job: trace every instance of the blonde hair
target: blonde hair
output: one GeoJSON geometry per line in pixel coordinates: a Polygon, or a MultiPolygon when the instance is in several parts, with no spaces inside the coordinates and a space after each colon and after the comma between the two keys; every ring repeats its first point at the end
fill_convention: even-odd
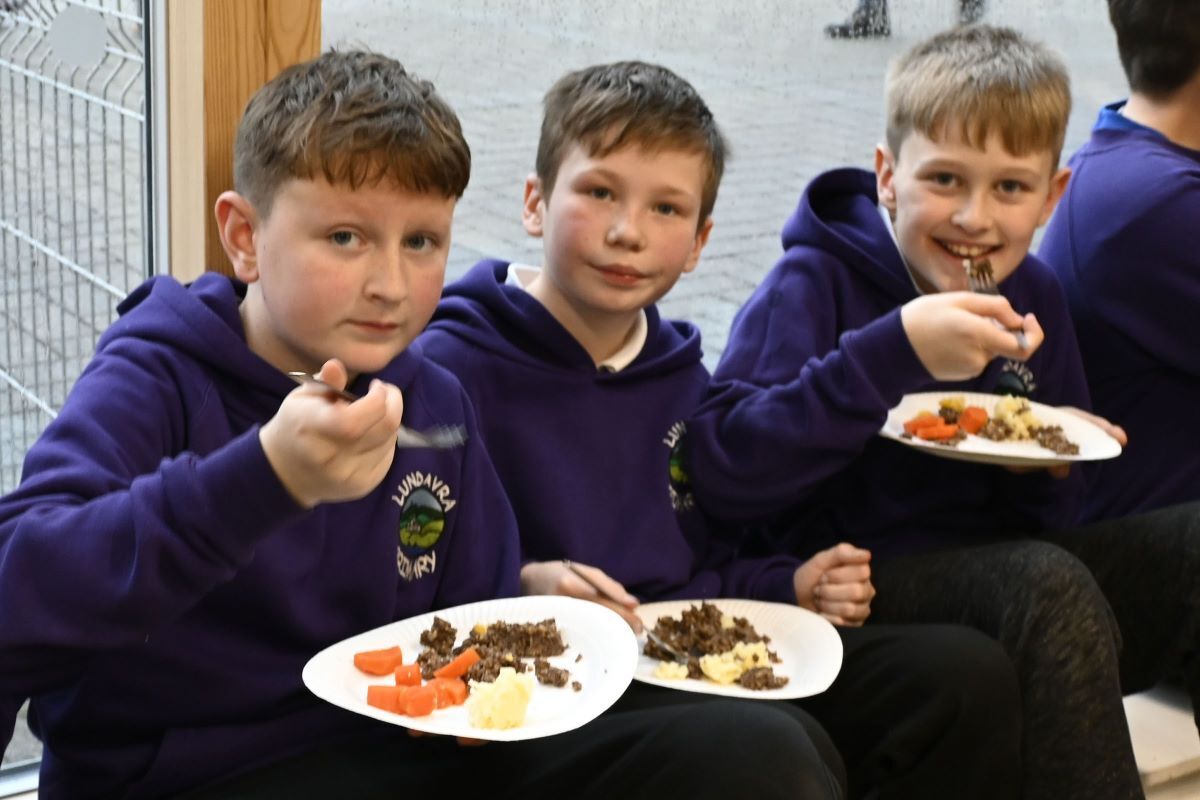
{"type": "Polygon", "coordinates": [[[1043,45],[1029,40],[1011,28],[977,25],[953,28],[916,45],[892,64],[885,83],[887,143],[897,159],[903,140],[914,130],[936,141],[948,133],[948,126],[959,125],[961,136],[970,145],[983,150],[989,136],[998,132],[1005,149],[1017,157],[1048,150],[1057,164],[1062,148],[1071,106],[1069,76],[1060,58],[1043,45]]]}

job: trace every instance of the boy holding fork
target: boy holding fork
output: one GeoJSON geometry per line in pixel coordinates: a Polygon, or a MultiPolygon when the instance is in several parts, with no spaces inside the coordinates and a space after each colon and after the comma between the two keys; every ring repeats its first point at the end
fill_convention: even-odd
{"type": "MultiPolygon", "coordinates": [[[[1032,236],[1050,215],[1069,178],[1058,163],[1070,105],[1068,76],[1058,57],[1009,29],[978,26],[953,29],[916,45],[891,67],[886,92],[887,142],[876,149],[874,172],[840,169],[815,178],[783,230],[785,254],[738,315],[716,374],[717,388],[690,423],[688,465],[698,501],[716,514],[758,511],[768,518],[757,547],[804,556],[845,538],[874,552],[873,623],[952,622],[969,624],[1000,641],[1014,661],[1021,684],[1025,797],[1141,797],[1122,702],[1122,690],[1139,691],[1182,664],[1194,693],[1197,610],[1192,593],[1167,588],[1194,584],[1199,521],[1176,514],[1061,532],[1074,522],[1084,484],[1077,470],[1065,476],[936,458],[877,436],[890,408],[912,392],[1018,394],[1050,405],[1088,408],[1088,394],[1064,295],[1050,269],[1028,252],[1032,236]],[[968,293],[968,271],[986,259],[1003,296],[968,293]]],[[[1122,440],[1122,431],[1088,414],[1094,422],[1122,440]]]]}
{"type": "MultiPolygon", "coordinates": [[[[636,61],[591,66],[562,76],[547,93],[535,171],[525,182],[524,228],[543,242],[542,266],[484,260],[447,289],[432,323],[419,341],[427,354],[457,374],[480,412],[480,429],[515,510],[521,535],[523,593],[570,595],[604,602],[640,628],[638,601],[743,597],[804,606],[837,622],[845,654],[840,674],[828,691],[797,703],[826,727],[846,762],[852,796],[1013,798],[1019,780],[1015,681],[1011,665],[995,643],[962,625],[861,627],[873,595],[868,551],[836,543],[805,560],[789,555],[737,558],[735,528],[700,511],[681,458],[688,434],[686,419],[703,399],[709,378],[694,325],[661,319],[655,302],[696,266],[714,224],[711,216],[726,156],[726,142],[707,106],[692,86],[664,67],[636,61]]],[[[690,696],[663,689],[661,703],[690,696]]]]}

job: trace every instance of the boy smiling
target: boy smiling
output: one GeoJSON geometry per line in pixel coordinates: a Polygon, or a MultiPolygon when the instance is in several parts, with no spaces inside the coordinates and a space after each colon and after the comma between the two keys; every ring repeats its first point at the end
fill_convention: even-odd
{"type": "MultiPolygon", "coordinates": [[[[828,172],[812,181],[783,231],[785,254],[739,313],[715,377],[725,381],[690,422],[689,464],[697,499],[713,514],[757,511],[774,516],[756,547],[803,556],[844,538],[872,551],[876,594],[869,623],[968,623],[999,641],[1014,661],[1022,689],[1024,797],[1140,797],[1141,792],[1121,700],[1123,685],[1136,691],[1168,670],[1177,635],[1156,620],[1171,617],[1150,588],[1173,579],[1172,560],[1125,526],[1060,531],[1074,522],[1084,486],[1078,469],[1058,481],[1045,470],[1019,472],[933,457],[877,436],[889,411],[907,392],[1015,392],[1049,405],[1088,408],[1088,394],[1063,292],[1049,268],[1027,252],[1036,229],[1048,219],[1069,178],[1057,165],[1070,108],[1069,79],[1057,56],[1009,29],[975,26],[951,30],[919,43],[892,64],[886,88],[887,141],[875,153],[875,174],[849,168],[828,172]],[[989,260],[1003,296],[968,295],[964,261],[989,260]],[[1012,331],[1020,325],[1030,341],[1023,349],[1012,331]]],[[[1183,601],[1170,601],[1179,618],[1195,619],[1183,601]]],[[[1169,520],[1162,541],[1186,530],[1169,520]]],[[[1119,439],[1122,431],[1091,416],[1119,439]]]]}

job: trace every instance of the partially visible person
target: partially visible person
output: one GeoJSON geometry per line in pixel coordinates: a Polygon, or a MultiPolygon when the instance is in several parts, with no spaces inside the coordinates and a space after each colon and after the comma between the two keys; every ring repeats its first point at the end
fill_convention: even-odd
{"type": "Polygon", "coordinates": [[[1200,250],[1196,233],[1200,212],[1200,8],[1189,0],[1109,0],[1109,12],[1131,93],[1129,99],[1102,109],[1089,141],[1071,158],[1072,177],[1062,202],[1049,224],[1038,254],[1053,267],[1066,291],[1096,412],[1123,425],[1130,438],[1122,457],[1090,466],[1084,519],[1099,520],[1200,500],[1200,412],[1200,351],[1195,334],[1200,307],[1200,250]]]}
{"type": "MultiPolygon", "coordinates": [[[[826,36],[836,39],[887,38],[891,33],[888,0],[859,0],[857,5],[844,22],[829,24],[824,28],[826,36]]],[[[959,0],[959,19],[962,24],[972,24],[983,18],[986,0],[959,0]]]]}
{"type": "Polygon", "coordinates": [[[804,557],[843,539],[871,551],[876,594],[866,628],[876,623],[966,623],[1001,642],[1017,667],[1022,696],[1024,797],[1142,797],[1121,693],[1143,689],[1175,671],[1182,672],[1200,709],[1200,676],[1195,659],[1200,631],[1200,515],[1180,509],[1083,528],[1072,528],[1085,486],[1076,469],[1064,476],[940,458],[877,436],[891,408],[913,392],[1018,394],[1048,405],[1071,407],[1120,440],[1121,429],[1088,413],[1088,391],[1063,292],[1050,269],[1027,251],[1036,231],[1050,216],[1070,174],[1057,165],[1071,107],[1068,75],[1058,56],[1010,29],[979,25],[954,28],[915,45],[891,66],[886,89],[887,141],[876,149],[875,174],[848,168],[825,173],[811,182],[783,231],[785,253],[739,313],[717,370],[713,396],[690,418],[687,463],[697,503],[716,516],[758,512],[768,518],[760,548],[804,557]],[[965,264],[988,258],[1002,296],[969,294],[965,264]],[[1013,332],[1020,326],[1028,339],[1027,348],[1013,332]]]}
{"type": "Polygon", "coordinates": [[[126,298],[64,406],[27,455],[22,484],[0,502],[0,721],[6,744],[20,699],[30,697],[30,727],[44,742],[38,794],[40,798],[391,798],[400,793],[446,797],[471,774],[489,795],[526,798],[661,796],[836,798],[801,722],[776,708],[725,703],[613,712],[558,737],[476,748],[444,738],[411,738],[398,727],[333,707],[310,694],[300,677],[310,656],[343,638],[407,616],[518,592],[518,542],[513,514],[482,444],[470,402],[457,381],[411,345],[439,302],[455,206],[469,179],[470,153],[457,118],[429,83],[413,79],[396,60],[369,53],[330,53],[284,71],[253,95],[237,131],[234,159],[235,187],[215,204],[220,236],[237,278],[208,273],[187,287],[165,276],[148,281],[126,298]],[[412,426],[464,425],[468,443],[451,450],[397,449],[400,419],[412,426]],[[445,516],[442,529],[427,540],[409,537],[405,517],[433,505],[445,516]],[[313,384],[299,387],[284,373],[307,372],[362,396],[350,403],[313,384]]]}
{"type": "Polygon", "coordinates": [[[656,303],[682,275],[695,269],[713,226],[712,215],[727,149],[712,113],[692,86],[666,68],[634,61],[591,66],[562,77],[547,93],[535,173],[526,180],[523,219],[526,232],[543,240],[541,266],[484,260],[448,288],[433,321],[419,341],[427,354],[459,376],[480,413],[481,431],[516,512],[521,533],[523,592],[563,594],[597,600],[625,613],[636,629],[638,601],[743,597],[800,605],[835,621],[845,651],[841,671],[828,691],[793,706],[813,713],[846,760],[851,798],[1014,797],[1019,783],[1019,704],[1012,665],[994,641],[965,627],[953,625],[861,627],[873,597],[869,551],[836,542],[805,560],[789,555],[737,558],[731,525],[701,513],[681,457],[689,434],[685,423],[709,388],[695,326],[661,319],[656,303]],[[565,567],[567,558],[622,602],[612,603],[565,567]]]}

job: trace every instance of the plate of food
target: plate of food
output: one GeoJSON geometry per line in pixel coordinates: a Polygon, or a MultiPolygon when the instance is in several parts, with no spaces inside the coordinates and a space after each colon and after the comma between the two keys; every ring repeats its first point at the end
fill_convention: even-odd
{"type": "Polygon", "coordinates": [[[638,616],[659,641],[686,658],[686,663],[677,660],[654,641],[645,641],[633,678],[646,683],[693,692],[757,699],[794,699],[818,694],[830,686],[840,670],[843,652],[841,640],[832,624],[817,614],[794,605],[738,599],[668,601],[643,604],[637,608],[638,616]]]}
{"type": "Polygon", "coordinates": [[[527,596],[485,601],[440,610],[385,625],[333,644],[310,658],[301,675],[308,689],[325,701],[354,712],[419,731],[488,740],[509,741],[537,738],[576,729],[607,710],[629,686],[637,661],[637,640],[626,621],[600,604],[561,596],[527,596]]]}
{"type": "Polygon", "coordinates": [[[1122,450],[1120,443],[1095,424],[1070,412],[1015,396],[980,393],[929,392],[906,395],[890,413],[879,435],[936,456],[959,460],[1013,466],[1041,467],[1081,461],[1103,460],[1118,456],[1122,450]]]}

